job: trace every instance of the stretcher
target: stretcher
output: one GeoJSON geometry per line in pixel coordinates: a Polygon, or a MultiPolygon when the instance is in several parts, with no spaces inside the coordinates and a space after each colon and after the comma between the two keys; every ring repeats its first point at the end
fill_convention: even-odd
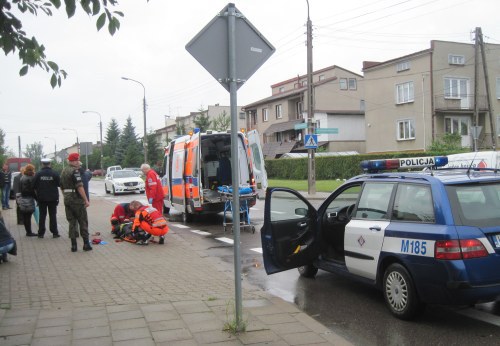
{"type": "MultiPolygon", "coordinates": [[[[256,195],[250,187],[242,186],[239,189],[239,200],[240,208],[239,206],[240,218],[240,229],[245,230],[245,229],[252,232],[252,234],[255,233],[255,226],[251,224],[250,218],[249,211],[248,201],[256,197],[256,195]]],[[[221,200],[225,202],[224,208],[223,219],[223,223],[224,233],[228,228],[232,230],[233,222],[227,222],[227,212],[232,214],[233,208],[233,200],[232,187],[226,186],[220,186],[218,190],[221,196],[221,200]]]]}

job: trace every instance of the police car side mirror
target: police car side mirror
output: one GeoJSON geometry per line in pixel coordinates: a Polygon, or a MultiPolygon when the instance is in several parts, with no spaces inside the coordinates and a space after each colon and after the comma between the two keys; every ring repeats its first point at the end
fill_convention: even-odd
{"type": "Polygon", "coordinates": [[[305,208],[296,208],[295,210],[295,214],[301,216],[307,216],[308,212],[309,211],[305,208]]]}

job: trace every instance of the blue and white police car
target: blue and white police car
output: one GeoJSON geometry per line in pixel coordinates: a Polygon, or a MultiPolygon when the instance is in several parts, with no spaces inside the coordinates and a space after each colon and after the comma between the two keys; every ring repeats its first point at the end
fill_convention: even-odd
{"type": "Polygon", "coordinates": [[[317,210],[297,190],[268,187],[265,204],[264,224],[261,233],[264,262],[267,275],[298,267],[301,276],[314,277],[319,269],[350,276],[379,287],[392,314],[401,319],[412,319],[428,304],[447,304],[462,305],[494,300],[500,296],[500,174],[493,170],[473,169],[434,169],[417,172],[399,171],[376,173],[381,170],[405,169],[419,167],[437,167],[446,165],[447,157],[426,157],[420,158],[363,161],[362,166],[368,173],[350,179],[332,193],[317,210]]]}

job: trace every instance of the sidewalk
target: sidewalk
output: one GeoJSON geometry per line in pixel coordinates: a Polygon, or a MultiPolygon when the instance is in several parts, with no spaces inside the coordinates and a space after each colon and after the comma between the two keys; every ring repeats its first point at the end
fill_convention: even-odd
{"type": "Polygon", "coordinates": [[[215,259],[203,255],[176,233],[175,224],[167,235],[165,245],[152,244],[142,247],[123,242],[114,242],[109,233],[108,219],[114,203],[91,197],[90,219],[90,233],[100,232],[107,245],[94,245],[92,252],[83,252],[80,239],[78,252],[71,253],[63,205],[58,208],[59,231],[62,237],[54,240],[48,231],[43,239],[25,237],[24,227],[16,225],[15,210],[4,211],[3,215],[7,226],[18,242],[18,256],[9,256],[10,262],[0,265],[0,345],[198,345],[202,344],[235,345],[267,344],[272,345],[350,345],[345,339],[329,330],[293,305],[269,294],[243,280],[243,320],[246,324],[246,331],[235,336],[224,330],[224,324],[234,322],[234,273],[218,266],[215,259]]]}

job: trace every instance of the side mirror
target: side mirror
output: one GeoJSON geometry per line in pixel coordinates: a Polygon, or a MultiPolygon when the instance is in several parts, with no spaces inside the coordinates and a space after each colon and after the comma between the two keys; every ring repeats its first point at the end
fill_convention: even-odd
{"type": "Polygon", "coordinates": [[[305,208],[296,208],[295,210],[295,214],[301,216],[307,216],[308,212],[309,211],[305,208]]]}

